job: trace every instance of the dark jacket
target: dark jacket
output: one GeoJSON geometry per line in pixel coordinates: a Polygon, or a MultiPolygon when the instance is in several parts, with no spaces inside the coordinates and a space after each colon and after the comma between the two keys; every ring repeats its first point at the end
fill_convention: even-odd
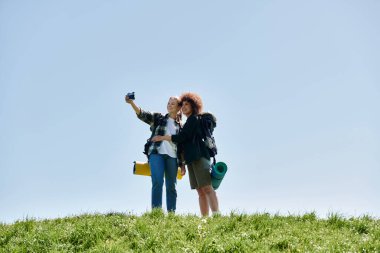
{"type": "Polygon", "coordinates": [[[198,120],[196,116],[192,114],[187,120],[183,127],[177,135],[172,135],[171,137],[173,142],[179,144],[183,147],[184,151],[184,157],[187,164],[191,164],[190,163],[203,157],[210,160],[210,156],[205,144],[201,139],[201,129],[198,120]]]}

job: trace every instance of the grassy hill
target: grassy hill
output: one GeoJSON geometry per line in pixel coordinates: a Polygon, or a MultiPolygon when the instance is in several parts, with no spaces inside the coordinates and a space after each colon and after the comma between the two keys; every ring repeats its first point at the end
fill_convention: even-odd
{"type": "Polygon", "coordinates": [[[146,252],[380,252],[380,220],[365,216],[358,218],[344,218],[333,213],[328,219],[318,219],[314,213],[307,214],[300,216],[284,216],[264,214],[233,214],[204,219],[193,215],[168,215],[156,210],[140,216],[119,213],[84,215],[59,219],[38,221],[31,219],[16,222],[10,225],[0,224],[0,252],[146,252]]]}

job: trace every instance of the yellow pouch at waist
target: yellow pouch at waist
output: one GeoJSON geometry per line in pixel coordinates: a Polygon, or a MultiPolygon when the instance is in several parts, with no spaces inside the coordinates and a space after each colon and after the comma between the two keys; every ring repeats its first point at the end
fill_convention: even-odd
{"type": "MultiPolygon", "coordinates": [[[[148,162],[143,162],[135,161],[134,164],[133,170],[133,174],[137,175],[150,176],[151,176],[151,172],[150,167],[148,162]]],[[[181,170],[180,166],[179,168],[178,166],[177,179],[182,179],[181,170]]]]}

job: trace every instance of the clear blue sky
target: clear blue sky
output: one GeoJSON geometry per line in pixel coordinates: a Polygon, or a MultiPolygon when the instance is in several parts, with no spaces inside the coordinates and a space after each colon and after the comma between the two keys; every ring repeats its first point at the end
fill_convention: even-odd
{"type": "MultiPolygon", "coordinates": [[[[204,98],[205,109],[214,113],[219,120],[215,133],[220,153],[217,159],[228,163],[229,171],[217,192],[223,214],[235,211],[250,213],[259,212],[300,214],[313,211],[322,217],[331,212],[359,216],[365,214],[380,217],[380,49],[380,1],[340,1],[120,1],[89,0],[79,1],[21,1],[1,0],[0,8],[0,222],[10,222],[27,217],[52,218],[78,214],[110,211],[142,213],[150,209],[150,178],[132,175],[133,160],[144,161],[143,144],[150,134],[148,126],[137,119],[132,110],[123,100],[128,91],[136,91],[136,103],[146,110],[165,112],[169,96],[192,90],[204,98]]],[[[191,191],[187,177],[178,182],[178,213],[199,213],[196,192],[191,191]]]]}

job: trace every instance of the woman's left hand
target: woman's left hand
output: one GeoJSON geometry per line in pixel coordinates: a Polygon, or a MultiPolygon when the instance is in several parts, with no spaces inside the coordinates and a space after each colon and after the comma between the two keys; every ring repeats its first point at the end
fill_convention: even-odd
{"type": "Polygon", "coordinates": [[[183,177],[186,173],[186,170],[185,165],[182,165],[181,168],[181,174],[183,177]]]}

